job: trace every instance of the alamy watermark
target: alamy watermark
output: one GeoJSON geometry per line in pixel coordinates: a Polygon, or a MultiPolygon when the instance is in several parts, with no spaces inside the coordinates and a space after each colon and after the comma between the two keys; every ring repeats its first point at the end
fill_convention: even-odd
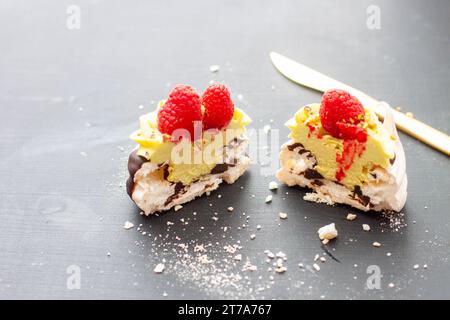
{"type": "Polygon", "coordinates": [[[381,10],[379,6],[375,5],[371,5],[367,7],[366,12],[368,16],[366,21],[366,25],[369,30],[377,30],[381,29],[381,10]]]}
{"type": "Polygon", "coordinates": [[[68,275],[66,282],[66,285],[67,289],[72,290],[79,290],[81,287],[81,270],[79,266],[77,265],[71,265],[67,267],[66,272],[68,275]]]}
{"type": "Polygon", "coordinates": [[[68,30],[77,30],[81,29],[81,10],[79,6],[77,5],[72,4],[67,7],[66,11],[67,15],[66,22],[66,26],[68,30]]]}
{"type": "Polygon", "coordinates": [[[369,265],[366,270],[366,273],[370,275],[367,279],[366,281],[366,285],[367,289],[372,290],[377,289],[377,290],[381,289],[381,280],[382,276],[380,267],[377,265],[369,265]]]}

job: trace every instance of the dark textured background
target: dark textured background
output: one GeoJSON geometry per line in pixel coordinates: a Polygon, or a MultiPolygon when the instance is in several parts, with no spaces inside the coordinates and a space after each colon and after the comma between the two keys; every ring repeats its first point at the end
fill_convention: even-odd
{"type": "Polygon", "coordinates": [[[409,195],[401,230],[393,230],[376,214],[360,214],[356,222],[347,222],[344,218],[350,208],[325,206],[302,201],[304,190],[280,187],[271,205],[263,203],[272,177],[263,177],[257,164],[235,184],[189,204],[181,211],[147,219],[140,216],[124,190],[127,152],[134,146],[127,135],[137,128],[139,115],[152,109],[156,100],[164,98],[173,84],[186,82],[203,89],[211,79],[227,82],[235,98],[240,93],[244,100],[238,103],[253,117],[253,128],[260,128],[274,118],[273,127],[281,128],[280,136],[283,141],[288,133],[283,124],[300,105],[319,101],[319,94],[291,83],[275,72],[267,54],[273,49],[414,114],[418,118],[445,132],[449,132],[450,70],[450,1],[349,1],[340,1],[2,1],[0,5],[0,293],[1,298],[320,298],[450,298],[449,233],[449,158],[406,136],[401,136],[406,150],[409,185],[409,195]],[[204,287],[205,281],[190,281],[170,268],[177,261],[171,250],[175,236],[188,243],[213,243],[217,253],[216,262],[228,256],[220,247],[241,241],[243,256],[259,267],[257,272],[241,272],[243,260],[233,270],[244,277],[237,292],[204,287]],[[328,259],[318,274],[309,270],[314,254],[322,252],[316,231],[321,226],[335,221],[341,236],[329,246],[340,263],[328,259]],[[266,249],[286,252],[288,270],[283,276],[268,271],[264,253],[266,249]],[[66,8],[71,3],[81,7],[81,30],[66,29],[66,8]],[[367,290],[366,267],[378,264],[383,276],[380,290],[367,290]],[[371,3],[381,7],[381,30],[368,30],[366,9],[371,3]],[[67,269],[71,264],[81,267],[81,290],[66,289],[67,269]],[[126,219],[153,236],[121,228],[126,219]],[[155,275],[152,270],[165,257],[166,274],[155,275]],[[242,211],[251,215],[247,229],[238,229],[245,221],[242,211]],[[216,75],[208,71],[211,64],[219,64],[222,68],[216,75]],[[279,222],[278,211],[288,212],[288,220],[279,222]],[[361,222],[372,225],[371,233],[361,231],[361,222]],[[376,249],[371,246],[373,241],[380,241],[384,246],[376,249]],[[232,215],[225,211],[230,205],[236,208],[232,215]],[[217,222],[211,219],[215,210],[219,213],[217,222]],[[296,266],[300,262],[308,266],[304,271],[296,266]],[[179,218],[185,218],[190,224],[182,226],[179,218]],[[167,230],[166,222],[170,220],[176,223],[167,230]],[[255,241],[248,238],[253,232],[257,235],[255,241]],[[269,289],[256,290],[269,283],[269,289]]]}

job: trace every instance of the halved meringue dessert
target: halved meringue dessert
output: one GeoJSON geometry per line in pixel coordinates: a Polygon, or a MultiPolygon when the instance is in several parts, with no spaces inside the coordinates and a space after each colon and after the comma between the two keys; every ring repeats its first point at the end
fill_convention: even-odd
{"type": "Polygon", "coordinates": [[[296,185],[312,189],[313,193],[308,193],[303,197],[306,200],[324,203],[331,205],[337,203],[346,204],[364,211],[400,211],[405,205],[407,194],[407,181],[404,151],[395,126],[391,109],[386,103],[382,103],[386,112],[383,123],[379,121],[376,115],[371,110],[364,108],[357,98],[342,90],[330,90],[324,93],[321,103],[308,105],[299,109],[293,118],[285,124],[291,131],[289,141],[282,146],[280,154],[281,169],[277,173],[278,179],[289,186],[296,185]]]}
{"type": "Polygon", "coordinates": [[[232,184],[246,171],[250,164],[250,159],[247,154],[248,138],[246,134],[246,126],[252,121],[244,112],[235,106],[225,85],[216,83],[209,86],[200,98],[194,88],[187,85],[178,85],[171,92],[167,100],[159,102],[157,110],[140,117],[140,128],[129,137],[138,143],[138,147],[131,152],[128,163],[129,177],[127,181],[127,192],[136,205],[147,215],[157,212],[168,210],[175,206],[188,202],[197,197],[216,189],[222,181],[232,184]]]}

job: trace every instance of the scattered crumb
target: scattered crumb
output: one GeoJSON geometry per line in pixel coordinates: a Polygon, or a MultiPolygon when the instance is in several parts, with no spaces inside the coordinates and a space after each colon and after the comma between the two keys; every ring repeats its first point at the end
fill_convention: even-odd
{"type": "Polygon", "coordinates": [[[319,237],[321,240],[328,239],[326,240],[331,240],[337,237],[338,235],[338,233],[335,227],[335,225],[336,224],[332,223],[331,224],[323,226],[318,231],[319,237]]]}
{"type": "Polygon", "coordinates": [[[414,114],[411,112],[406,112],[406,114],[405,114],[407,117],[414,118],[414,114]]]}
{"type": "Polygon", "coordinates": [[[274,181],[271,181],[269,184],[269,189],[272,190],[276,190],[278,187],[278,183],[274,181]]]}
{"type": "Polygon", "coordinates": [[[219,71],[220,69],[220,65],[211,65],[209,68],[210,72],[214,73],[219,71]]]}
{"type": "Polygon", "coordinates": [[[269,195],[265,198],[265,202],[267,203],[271,202],[273,197],[271,196],[273,195],[269,195]]]}
{"type": "Polygon", "coordinates": [[[320,258],[319,254],[316,254],[314,258],[314,261],[316,261],[320,258]]]}
{"type": "Polygon", "coordinates": [[[318,264],[314,263],[313,266],[313,267],[316,271],[320,271],[320,266],[318,264]]]}
{"type": "Polygon", "coordinates": [[[419,269],[419,264],[416,264],[412,267],[416,270],[419,269]]]}
{"type": "Polygon", "coordinates": [[[327,245],[329,242],[329,240],[327,239],[323,239],[322,242],[322,244],[327,245]]]}
{"type": "Polygon", "coordinates": [[[282,219],[287,219],[288,216],[287,213],[281,212],[279,212],[279,217],[282,219]]]}
{"type": "Polygon", "coordinates": [[[205,249],[203,244],[197,244],[194,248],[194,252],[200,252],[202,253],[206,252],[206,249],[205,249]]]}
{"type": "Polygon", "coordinates": [[[250,237],[251,240],[253,240],[257,237],[256,236],[255,234],[251,234],[250,237]]]}
{"type": "Polygon", "coordinates": [[[331,199],[331,197],[327,195],[321,196],[318,194],[314,192],[309,192],[304,195],[303,199],[306,201],[314,202],[319,203],[323,203],[329,205],[334,205],[334,203],[331,199]]]}
{"type": "Polygon", "coordinates": [[[234,208],[230,206],[230,207],[227,208],[228,211],[231,212],[235,209],[234,208]]]}
{"type": "Polygon", "coordinates": [[[198,261],[203,264],[211,264],[213,261],[209,259],[207,255],[205,254],[202,255],[198,257],[198,261]]]}
{"type": "Polygon", "coordinates": [[[268,134],[271,129],[271,126],[269,125],[265,125],[263,128],[264,133],[267,134],[268,134]]]}
{"type": "Polygon", "coordinates": [[[252,265],[250,262],[250,261],[247,260],[245,264],[244,263],[243,271],[255,271],[257,270],[257,266],[256,265],[252,265]]]}
{"type": "Polygon", "coordinates": [[[240,254],[236,254],[238,255],[235,255],[233,259],[239,261],[243,260],[242,259],[242,255],[240,254]]]}
{"type": "Polygon", "coordinates": [[[178,211],[184,207],[181,205],[176,205],[174,208],[175,211],[178,211]]]}
{"type": "Polygon", "coordinates": [[[355,220],[357,217],[357,215],[355,214],[349,213],[346,218],[346,220],[351,221],[355,220]]]}
{"type": "Polygon", "coordinates": [[[320,260],[322,262],[326,262],[326,258],[324,257],[320,257],[319,261],[320,260]]]}
{"type": "Polygon", "coordinates": [[[268,258],[273,259],[275,258],[275,254],[270,251],[266,250],[265,252],[268,258]]]}
{"type": "Polygon", "coordinates": [[[367,224],[363,224],[362,227],[364,231],[370,231],[371,229],[371,227],[367,224]]]}
{"type": "Polygon", "coordinates": [[[162,273],[164,271],[165,267],[165,265],[161,263],[160,263],[156,265],[153,271],[158,274],[162,273]]]}
{"type": "Polygon", "coordinates": [[[286,254],[284,252],[278,251],[280,252],[276,253],[276,257],[278,258],[282,258],[284,260],[288,259],[286,258],[286,254]]]}
{"type": "Polygon", "coordinates": [[[390,288],[394,288],[395,285],[393,283],[389,283],[388,286],[390,288]]]}
{"type": "Polygon", "coordinates": [[[381,247],[381,243],[377,242],[373,242],[373,246],[376,247],[381,247]]]}
{"type": "Polygon", "coordinates": [[[134,227],[134,224],[128,221],[125,221],[124,225],[123,226],[124,229],[128,230],[134,227]]]}
{"type": "Polygon", "coordinates": [[[284,266],[278,266],[275,268],[275,272],[279,273],[283,273],[287,271],[287,268],[284,266]]]}

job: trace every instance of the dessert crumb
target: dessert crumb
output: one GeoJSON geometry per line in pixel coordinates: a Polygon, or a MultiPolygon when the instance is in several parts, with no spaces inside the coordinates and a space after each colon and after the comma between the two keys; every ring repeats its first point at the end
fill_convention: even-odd
{"type": "Polygon", "coordinates": [[[287,219],[288,216],[287,213],[281,212],[279,212],[279,217],[282,219],[287,219]]]}
{"type": "Polygon", "coordinates": [[[220,65],[211,65],[209,68],[210,72],[215,73],[219,71],[220,69],[220,65]]]}
{"type": "Polygon", "coordinates": [[[271,202],[273,197],[271,196],[273,195],[269,195],[265,198],[265,202],[267,203],[271,202]]]}
{"type": "Polygon", "coordinates": [[[363,224],[362,227],[364,231],[370,231],[371,229],[370,225],[366,224],[363,224]]]}
{"type": "Polygon", "coordinates": [[[338,232],[337,231],[334,223],[330,223],[332,224],[326,225],[324,226],[319,229],[318,232],[320,240],[325,240],[323,239],[331,240],[337,237],[338,236],[338,232]]]}
{"type": "Polygon", "coordinates": [[[175,211],[178,211],[184,207],[181,205],[176,205],[174,208],[175,211]]]}
{"type": "Polygon", "coordinates": [[[272,190],[276,190],[278,187],[278,183],[274,181],[271,181],[269,184],[269,189],[272,190]]]}
{"type": "Polygon", "coordinates": [[[346,216],[346,220],[351,221],[355,220],[357,217],[357,215],[356,214],[348,213],[347,218],[346,216]]]}
{"type": "Polygon", "coordinates": [[[373,246],[376,247],[381,247],[381,243],[377,242],[373,242],[373,246]]]}
{"type": "Polygon", "coordinates": [[[160,263],[156,265],[153,271],[155,271],[153,272],[159,274],[163,272],[165,268],[165,265],[162,263],[160,263]]]}
{"type": "Polygon", "coordinates": [[[123,226],[124,229],[128,230],[134,227],[134,224],[128,221],[125,221],[124,225],[123,226]]]}

